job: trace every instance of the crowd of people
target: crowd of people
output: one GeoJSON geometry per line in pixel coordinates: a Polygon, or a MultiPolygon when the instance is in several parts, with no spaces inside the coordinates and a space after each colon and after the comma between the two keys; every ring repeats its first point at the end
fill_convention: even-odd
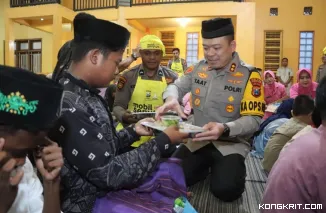
{"type": "Polygon", "coordinates": [[[111,22],[99,19],[86,13],[79,13],[74,20],[74,39],[66,43],[58,53],[58,63],[50,79],[19,68],[0,65],[0,213],[16,212],[73,213],[103,212],[122,213],[183,212],[174,202],[180,198],[189,198],[187,188],[205,179],[210,173],[210,191],[217,198],[225,202],[231,202],[240,198],[245,190],[246,172],[245,159],[250,152],[254,156],[262,159],[263,168],[270,173],[262,203],[319,203],[326,204],[324,185],[326,156],[324,152],[326,127],[326,47],[323,53],[323,64],[319,67],[316,83],[313,79],[311,70],[304,68],[297,71],[297,83],[293,83],[293,75],[286,58],[282,59],[282,66],[276,73],[268,70],[261,76],[260,69],[244,63],[237,52],[232,21],[228,18],[217,18],[203,21],[201,34],[205,59],[188,67],[178,48],[173,49],[174,58],[169,62],[167,67],[160,65],[166,50],[162,41],[156,35],[146,35],[140,40],[139,45],[128,58],[122,59],[131,34],[126,28],[111,22]],[[176,126],[171,126],[162,131],[155,131],[142,125],[143,121],[152,122],[171,112],[203,128],[203,132],[194,135],[183,132],[176,126]],[[280,104],[275,112],[265,112],[267,105],[280,104]],[[128,68],[137,59],[141,57],[141,64],[128,68]]]}

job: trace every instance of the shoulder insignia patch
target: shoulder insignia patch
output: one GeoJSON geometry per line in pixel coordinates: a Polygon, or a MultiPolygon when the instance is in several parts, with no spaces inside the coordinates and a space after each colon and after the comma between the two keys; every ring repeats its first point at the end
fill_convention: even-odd
{"type": "Polygon", "coordinates": [[[185,74],[190,73],[193,71],[194,67],[195,66],[190,66],[190,68],[189,66],[185,72],[185,74]]]}
{"type": "Polygon", "coordinates": [[[120,91],[122,89],[127,81],[127,80],[124,76],[120,76],[120,77],[117,84],[117,87],[120,91]]]}
{"type": "Polygon", "coordinates": [[[232,63],[229,71],[232,72],[234,72],[236,68],[236,64],[234,63],[232,63]]]}

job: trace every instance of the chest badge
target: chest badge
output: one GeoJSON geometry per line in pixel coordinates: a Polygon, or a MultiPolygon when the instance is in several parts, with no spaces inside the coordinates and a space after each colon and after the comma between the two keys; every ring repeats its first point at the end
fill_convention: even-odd
{"type": "Polygon", "coordinates": [[[148,91],[147,89],[146,94],[146,98],[150,98],[151,96],[151,91],[148,91]]]}
{"type": "Polygon", "coordinates": [[[252,90],[251,94],[255,97],[257,98],[261,96],[261,87],[262,83],[261,79],[257,78],[253,78],[251,79],[250,80],[250,81],[252,85],[252,90]]]}
{"type": "Polygon", "coordinates": [[[239,84],[243,82],[244,81],[236,80],[232,80],[230,79],[227,81],[233,84],[239,84]]]}
{"type": "Polygon", "coordinates": [[[234,101],[234,97],[232,96],[231,95],[228,99],[229,102],[233,102],[234,101]]]}
{"type": "Polygon", "coordinates": [[[234,111],[234,106],[230,104],[226,105],[226,110],[229,114],[230,113],[234,111]]]}
{"type": "Polygon", "coordinates": [[[198,95],[200,94],[200,88],[196,88],[195,90],[195,94],[198,95]]]}
{"type": "Polygon", "coordinates": [[[244,75],[244,74],[238,71],[238,72],[231,74],[233,77],[243,77],[244,75]]]}
{"type": "Polygon", "coordinates": [[[194,101],[195,106],[197,106],[197,108],[200,104],[200,99],[198,98],[197,97],[194,101]]]}
{"type": "Polygon", "coordinates": [[[200,77],[200,78],[205,79],[209,76],[208,75],[207,73],[200,72],[196,74],[200,77]]]}

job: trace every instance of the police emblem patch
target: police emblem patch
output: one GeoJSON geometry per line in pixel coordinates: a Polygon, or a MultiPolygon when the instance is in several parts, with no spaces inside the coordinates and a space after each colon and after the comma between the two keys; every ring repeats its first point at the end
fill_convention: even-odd
{"type": "Polygon", "coordinates": [[[261,96],[261,90],[262,80],[258,78],[254,78],[250,79],[250,81],[252,85],[252,89],[251,94],[255,97],[257,98],[261,96]]]}

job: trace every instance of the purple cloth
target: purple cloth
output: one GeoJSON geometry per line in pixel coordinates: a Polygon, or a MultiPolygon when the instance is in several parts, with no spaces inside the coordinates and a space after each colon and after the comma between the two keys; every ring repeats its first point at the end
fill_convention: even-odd
{"type": "Polygon", "coordinates": [[[159,164],[158,169],[144,181],[144,183],[137,188],[130,190],[122,190],[108,193],[105,197],[101,198],[96,201],[93,213],[172,213],[175,199],[181,196],[186,196],[186,186],[184,174],[181,166],[180,165],[180,159],[171,158],[166,161],[159,164]]]}

